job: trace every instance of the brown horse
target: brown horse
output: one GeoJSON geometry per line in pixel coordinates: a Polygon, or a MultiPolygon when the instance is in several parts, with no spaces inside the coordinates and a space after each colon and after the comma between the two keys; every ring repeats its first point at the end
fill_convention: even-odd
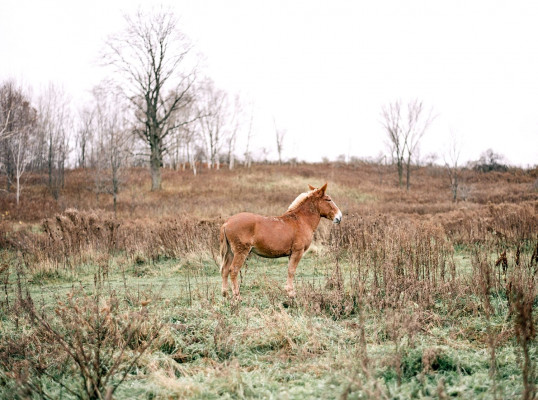
{"type": "Polygon", "coordinates": [[[309,248],[314,233],[322,217],[329,219],[336,223],[340,223],[342,214],[338,207],[326,193],[327,183],[318,189],[309,185],[310,191],[300,194],[289,207],[286,213],[278,217],[267,217],[250,213],[239,213],[229,218],[222,226],[220,230],[220,250],[222,258],[221,272],[222,278],[222,295],[227,297],[228,287],[228,275],[231,276],[233,294],[236,299],[240,299],[239,286],[237,277],[241,268],[247,257],[251,252],[262,257],[270,258],[289,257],[286,291],[290,297],[294,297],[295,293],[293,280],[296,268],[305,251],[309,248]]]}

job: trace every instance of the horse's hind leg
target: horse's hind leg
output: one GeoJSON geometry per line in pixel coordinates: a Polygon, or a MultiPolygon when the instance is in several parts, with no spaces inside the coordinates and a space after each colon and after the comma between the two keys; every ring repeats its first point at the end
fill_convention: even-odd
{"type": "Polygon", "coordinates": [[[235,252],[231,266],[230,274],[232,286],[232,289],[235,299],[240,300],[238,277],[239,272],[249,253],[247,250],[243,252],[235,252]]]}
{"type": "Polygon", "coordinates": [[[230,272],[230,268],[232,264],[233,258],[233,256],[230,250],[228,250],[223,260],[221,268],[222,284],[222,296],[225,297],[228,295],[228,277],[230,272]]]}

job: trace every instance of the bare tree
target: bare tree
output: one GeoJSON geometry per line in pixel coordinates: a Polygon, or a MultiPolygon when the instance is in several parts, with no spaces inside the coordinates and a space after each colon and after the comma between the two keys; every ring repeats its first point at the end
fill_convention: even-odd
{"type": "Polygon", "coordinates": [[[404,129],[402,125],[401,108],[401,101],[397,101],[382,107],[381,116],[381,122],[384,128],[388,138],[388,143],[393,159],[396,163],[398,175],[398,179],[399,187],[402,187],[403,181],[403,168],[404,162],[405,140],[404,129]]]}
{"type": "Polygon", "coordinates": [[[0,146],[0,166],[2,171],[6,176],[6,190],[9,192],[14,179],[14,168],[12,154],[9,145],[9,139],[18,128],[17,126],[20,120],[19,116],[16,115],[18,110],[21,106],[22,100],[22,95],[13,81],[5,81],[0,88],[0,121],[3,125],[0,146]]]}
{"type": "Polygon", "coordinates": [[[399,187],[403,187],[403,178],[404,166],[406,170],[406,189],[409,190],[410,184],[411,163],[418,151],[420,141],[433,120],[432,110],[425,111],[422,102],[417,100],[410,101],[407,106],[407,110],[402,110],[401,100],[399,100],[382,107],[381,114],[382,124],[387,135],[389,147],[397,166],[399,187]]]}
{"type": "Polygon", "coordinates": [[[36,156],[44,158],[38,161],[37,165],[46,166],[48,173],[48,183],[49,189],[54,198],[58,199],[60,190],[64,185],[64,177],[65,167],[69,150],[69,133],[72,128],[72,117],[68,99],[63,90],[51,83],[38,100],[38,149],[36,156]]]}
{"type": "Polygon", "coordinates": [[[178,31],[176,19],[172,13],[161,10],[151,15],[146,15],[139,10],[133,17],[126,16],[127,28],[122,34],[110,38],[107,43],[108,52],[105,57],[121,74],[125,81],[122,85],[126,97],[134,108],[140,127],[137,132],[150,148],[150,166],[152,181],[152,190],[161,190],[161,168],[163,164],[163,156],[166,150],[164,143],[168,135],[180,126],[192,121],[179,121],[172,117],[176,111],[189,105],[192,100],[191,91],[195,76],[194,67],[186,61],[191,48],[185,36],[178,31]]]}
{"type": "Polygon", "coordinates": [[[126,104],[123,102],[118,89],[105,85],[95,87],[93,93],[96,101],[95,114],[98,138],[98,146],[100,158],[96,166],[96,185],[99,191],[111,194],[113,197],[113,206],[115,215],[117,211],[117,198],[120,190],[121,180],[121,173],[131,154],[132,138],[132,125],[127,116],[128,109],[126,104]]]}
{"type": "Polygon", "coordinates": [[[230,170],[234,169],[235,163],[235,148],[237,137],[238,130],[241,124],[241,120],[243,115],[243,108],[238,94],[235,98],[233,108],[231,112],[229,123],[229,133],[227,137],[228,141],[228,161],[230,170]]]}
{"type": "Polygon", "coordinates": [[[200,132],[196,129],[198,124],[182,124],[181,121],[190,121],[195,120],[198,112],[196,103],[194,102],[176,111],[171,118],[176,121],[171,123],[179,126],[170,132],[165,142],[165,148],[168,150],[166,155],[167,159],[175,170],[180,166],[184,171],[188,166],[196,176],[197,171],[195,159],[196,154],[194,149],[200,139],[200,132]]]}
{"type": "Polygon", "coordinates": [[[197,99],[199,117],[199,124],[201,136],[203,140],[206,151],[206,155],[209,168],[214,168],[219,169],[220,165],[219,155],[224,141],[227,106],[227,96],[225,92],[219,89],[215,88],[214,83],[208,79],[199,87],[197,99]]]}
{"type": "Polygon", "coordinates": [[[78,158],[77,163],[79,168],[86,168],[87,164],[87,160],[89,149],[91,145],[94,132],[95,128],[95,117],[94,110],[84,107],[79,113],[79,124],[78,129],[76,135],[76,144],[78,151],[78,158]]]}
{"type": "Polygon", "coordinates": [[[406,190],[409,190],[410,186],[410,178],[411,164],[412,160],[418,156],[419,147],[420,141],[435,118],[433,115],[433,110],[431,109],[427,111],[425,110],[422,102],[415,99],[408,104],[407,121],[407,133],[405,142],[406,144],[406,190]]]}
{"type": "Polygon", "coordinates": [[[228,160],[229,170],[233,170],[235,166],[235,149],[236,141],[237,137],[238,125],[234,125],[232,128],[228,137],[228,160]]]}
{"type": "Polygon", "coordinates": [[[450,186],[452,194],[453,201],[457,203],[458,190],[460,175],[460,168],[458,164],[461,151],[461,142],[456,138],[455,133],[451,131],[450,137],[450,141],[447,148],[446,152],[443,156],[448,175],[450,182],[450,186]]]}
{"type": "Polygon", "coordinates": [[[35,108],[31,106],[29,98],[13,81],[6,81],[0,88],[0,122],[4,125],[3,134],[0,138],[0,145],[2,149],[0,163],[1,169],[6,173],[7,179],[7,190],[9,191],[12,183],[15,183],[16,199],[16,204],[19,205],[21,189],[21,178],[25,171],[29,163],[31,155],[31,146],[35,130],[36,120],[36,112],[35,108]]]}
{"type": "Polygon", "coordinates": [[[4,121],[3,120],[3,125],[0,130],[0,139],[5,139],[3,138],[7,137],[7,130],[10,119],[11,111],[10,109],[6,110],[5,111],[5,115],[2,109],[2,114],[1,116],[4,121]]]}
{"type": "Polygon", "coordinates": [[[275,118],[273,117],[274,126],[275,128],[276,142],[279,164],[280,166],[282,163],[282,154],[284,142],[284,139],[286,134],[286,130],[284,129],[278,129],[277,126],[275,118]]]}
{"type": "Polygon", "coordinates": [[[250,148],[253,135],[253,131],[252,127],[253,125],[254,113],[253,108],[252,108],[250,116],[249,129],[248,127],[247,140],[246,147],[244,155],[244,165],[248,168],[246,169],[250,170],[252,162],[252,152],[250,148]]]}
{"type": "Polygon", "coordinates": [[[31,156],[30,145],[35,127],[35,110],[32,109],[26,124],[23,128],[15,133],[10,139],[9,145],[13,160],[15,176],[16,201],[17,207],[19,204],[22,187],[21,186],[21,178],[27,167],[31,156]]]}
{"type": "Polygon", "coordinates": [[[185,125],[181,130],[182,134],[184,150],[184,155],[185,163],[187,163],[193,172],[194,175],[197,175],[197,161],[198,163],[197,153],[195,150],[197,135],[196,137],[196,132],[191,125],[185,125]]]}

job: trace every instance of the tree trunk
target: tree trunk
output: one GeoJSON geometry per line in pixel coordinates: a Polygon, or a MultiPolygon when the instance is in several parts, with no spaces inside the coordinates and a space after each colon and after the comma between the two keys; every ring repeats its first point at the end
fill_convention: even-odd
{"type": "Polygon", "coordinates": [[[152,150],[150,160],[150,164],[152,184],[151,189],[152,191],[161,190],[162,187],[161,182],[161,163],[160,156],[157,151],[152,150]]]}
{"type": "Polygon", "coordinates": [[[409,154],[406,164],[406,190],[409,191],[410,187],[410,177],[411,159],[411,155],[409,154]]]}
{"type": "Polygon", "coordinates": [[[48,149],[48,157],[47,161],[48,175],[48,185],[50,190],[52,191],[52,177],[53,159],[52,140],[53,139],[50,139],[48,149]]]}
{"type": "Polygon", "coordinates": [[[7,154],[5,166],[7,178],[6,183],[6,189],[8,192],[10,191],[14,176],[13,167],[12,163],[11,156],[7,150],[6,152],[7,154]]]}
{"type": "Polygon", "coordinates": [[[457,202],[458,181],[457,171],[455,170],[453,179],[452,183],[453,201],[453,202],[457,202]]]}
{"type": "Polygon", "coordinates": [[[403,183],[403,161],[399,156],[397,159],[398,181],[399,183],[399,188],[401,188],[403,183]]]}
{"type": "Polygon", "coordinates": [[[17,173],[16,180],[16,203],[17,207],[19,206],[20,196],[20,175],[21,174],[17,173]]]}
{"type": "Polygon", "coordinates": [[[162,153],[161,149],[160,132],[155,127],[151,127],[149,133],[150,153],[150,167],[152,183],[151,189],[152,191],[161,190],[162,187],[161,182],[162,153]]]}

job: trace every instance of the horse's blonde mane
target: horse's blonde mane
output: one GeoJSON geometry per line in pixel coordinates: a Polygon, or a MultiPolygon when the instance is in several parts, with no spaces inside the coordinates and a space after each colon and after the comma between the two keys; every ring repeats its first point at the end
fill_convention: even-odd
{"type": "Polygon", "coordinates": [[[316,189],[305,192],[298,195],[296,199],[292,202],[288,208],[288,211],[292,211],[296,209],[301,205],[309,198],[311,197],[315,190],[316,189]]]}

